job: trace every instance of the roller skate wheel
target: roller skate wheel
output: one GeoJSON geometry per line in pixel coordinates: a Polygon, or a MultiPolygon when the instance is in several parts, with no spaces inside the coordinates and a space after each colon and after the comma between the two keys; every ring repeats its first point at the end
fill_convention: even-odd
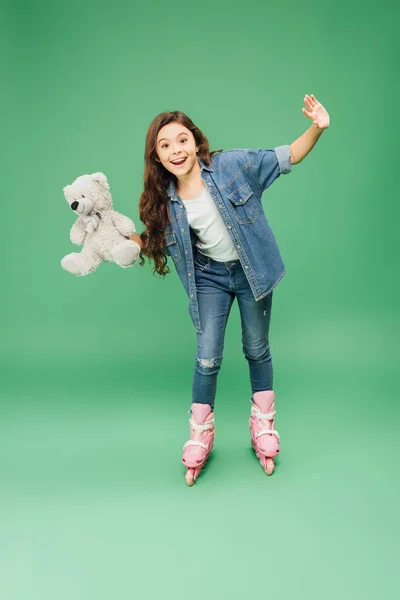
{"type": "Polygon", "coordinates": [[[195,480],[194,478],[194,474],[195,472],[194,468],[188,468],[185,475],[185,480],[187,485],[191,486],[193,485],[195,480]]]}
{"type": "Polygon", "coordinates": [[[264,468],[266,475],[271,475],[274,469],[274,462],[272,458],[266,458],[266,464],[264,468]]]}

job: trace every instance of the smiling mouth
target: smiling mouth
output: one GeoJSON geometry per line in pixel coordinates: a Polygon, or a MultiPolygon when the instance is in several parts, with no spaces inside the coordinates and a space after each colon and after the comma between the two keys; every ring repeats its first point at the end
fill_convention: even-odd
{"type": "Polygon", "coordinates": [[[180,160],[181,161],[174,162],[176,161],[171,161],[174,166],[180,166],[184,164],[187,158],[186,156],[185,158],[180,160]]]}

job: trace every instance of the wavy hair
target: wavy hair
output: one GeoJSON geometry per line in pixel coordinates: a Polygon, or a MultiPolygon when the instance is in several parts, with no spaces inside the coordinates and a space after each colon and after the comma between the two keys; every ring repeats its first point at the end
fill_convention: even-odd
{"type": "Polygon", "coordinates": [[[143,246],[140,253],[140,266],[144,264],[144,256],[154,261],[153,275],[157,274],[164,276],[171,271],[167,265],[167,257],[162,251],[166,242],[164,233],[167,223],[170,219],[169,208],[169,200],[167,192],[168,185],[172,178],[177,185],[177,177],[170,172],[157,160],[156,143],[158,132],[166,125],[172,123],[178,123],[190,130],[193,135],[198,150],[197,154],[206,165],[210,164],[212,155],[223,150],[210,151],[208,139],[184,112],[177,111],[162,112],[154,118],[149,127],[146,136],[144,159],[145,163],[144,170],[144,188],[139,201],[139,216],[146,228],[140,235],[143,246]]]}

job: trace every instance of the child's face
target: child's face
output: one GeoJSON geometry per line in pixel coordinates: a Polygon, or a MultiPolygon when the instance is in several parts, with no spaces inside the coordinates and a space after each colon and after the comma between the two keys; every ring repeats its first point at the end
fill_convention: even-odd
{"type": "Polygon", "coordinates": [[[185,127],[179,123],[170,123],[160,129],[157,136],[156,149],[158,159],[164,167],[178,178],[189,173],[194,166],[198,165],[197,156],[198,147],[196,145],[193,134],[185,127]],[[182,165],[175,164],[176,161],[180,162],[180,159],[185,159],[182,165]]]}

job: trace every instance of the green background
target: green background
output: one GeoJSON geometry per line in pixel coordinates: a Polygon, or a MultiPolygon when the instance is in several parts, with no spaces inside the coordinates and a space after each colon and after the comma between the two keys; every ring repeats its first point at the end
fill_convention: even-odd
{"type": "Polygon", "coordinates": [[[398,132],[397,9],[394,2],[325,2],[312,4],[249,2],[44,2],[2,2],[1,32],[2,80],[2,228],[0,461],[1,465],[0,596],[6,600],[99,600],[112,598],[308,598],[392,598],[398,578],[399,425],[398,210],[397,160],[398,132]],[[188,300],[170,259],[171,275],[154,278],[150,264],[126,269],[103,263],[95,274],[79,278],[61,270],[60,259],[75,249],[68,237],[74,219],[61,190],[81,174],[102,170],[109,178],[115,209],[132,217],[139,232],[138,201],[142,188],[145,133],[152,119],[163,110],[184,110],[209,139],[211,148],[270,147],[291,143],[312,124],[301,112],[304,94],[314,94],[330,113],[331,125],[308,156],[266,191],[262,200],[288,271],[274,293],[271,334],[277,412],[275,425],[281,435],[281,451],[272,477],[266,477],[250,447],[248,425],[250,388],[247,364],[241,349],[239,312],[235,301],[226,332],[224,359],[217,386],[215,451],[194,487],[186,487],[180,449],[187,439],[196,336],[188,311],[188,300]]]}

